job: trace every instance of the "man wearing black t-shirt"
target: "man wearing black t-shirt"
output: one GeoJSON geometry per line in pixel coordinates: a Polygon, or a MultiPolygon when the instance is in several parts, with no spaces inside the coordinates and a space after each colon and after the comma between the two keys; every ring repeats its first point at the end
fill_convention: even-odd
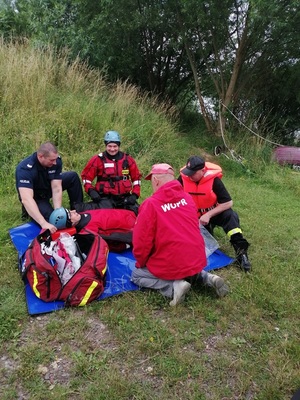
{"type": "Polygon", "coordinates": [[[251,271],[251,264],[248,258],[247,252],[249,244],[242,234],[238,214],[232,208],[233,202],[229,193],[221,180],[222,176],[222,169],[217,165],[209,162],[205,162],[201,157],[195,156],[191,156],[188,160],[186,166],[181,169],[180,174],[179,181],[183,186],[185,191],[189,193],[193,198],[198,209],[199,222],[212,231],[215,226],[219,226],[223,228],[235,250],[237,256],[237,260],[242,269],[246,272],[251,271]]]}

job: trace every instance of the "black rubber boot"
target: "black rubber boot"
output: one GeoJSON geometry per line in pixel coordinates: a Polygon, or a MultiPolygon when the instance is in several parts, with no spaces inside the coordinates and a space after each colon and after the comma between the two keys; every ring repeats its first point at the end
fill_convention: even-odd
{"type": "Polygon", "coordinates": [[[251,264],[248,257],[247,252],[243,252],[243,253],[238,255],[237,257],[237,261],[241,268],[246,272],[250,272],[251,270],[251,264]]]}
{"type": "Polygon", "coordinates": [[[250,272],[251,270],[251,264],[249,260],[247,252],[249,245],[249,244],[246,239],[242,238],[237,240],[232,240],[231,238],[231,243],[233,246],[235,250],[236,254],[236,260],[240,267],[246,272],[250,272]]]}

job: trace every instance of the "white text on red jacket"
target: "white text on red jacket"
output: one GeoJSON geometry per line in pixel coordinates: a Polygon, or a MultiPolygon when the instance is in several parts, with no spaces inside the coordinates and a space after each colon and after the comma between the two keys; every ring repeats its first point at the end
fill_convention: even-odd
{"type": "Polygon", "coordinates": [[[162,208],[164,212],[170,211],[170,210],[178,208],[178,207],[187,205],[187,203],[185,199],[181,199],[181,200],[175,203],[168,203],[161,205],[161,209],[162,208]]]}

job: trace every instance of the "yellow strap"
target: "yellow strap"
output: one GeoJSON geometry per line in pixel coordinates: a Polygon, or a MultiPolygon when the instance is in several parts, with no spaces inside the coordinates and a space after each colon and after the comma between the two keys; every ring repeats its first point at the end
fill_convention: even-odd
{"type": "Polygon", "coordinates": [[[40,293],[37,288],[38,280],[37,273],[34,269],[33,272],[33,285],[32,287],[33,291],[38,298],[40,298],[40,293]]]}
{"type": "Polygon", "coordinates": [[[104,275],[107,269],[107,263],[102,271],[103,276],[104,275]]]}
{"type": "Polygon", "coordinates": [[[227,233],[228,237],[232,237],[231,236],[238,233],[242,233],[242,230],[239,228],[235,228],[231,230],[227,233]]]}
{"type": "Polygon", "coordinates": [[[80,306],[84,306],[86,305],[94,290],[98,285],[98,283],[97,281],[93,281],[93,282],[90,286],[82,300],[80,304],[78,305],[80,306]]]}
{"type": "MultiPolygon", "coordinates": [[[[107,262],[106,264],[103,270],[102,271],[103,276],[104,275],[107,269],[107,262]]],[[[105,256],[107,261],[107,259],[109,254],[109,250],[107,247],[106,253],[105,256]]]]}

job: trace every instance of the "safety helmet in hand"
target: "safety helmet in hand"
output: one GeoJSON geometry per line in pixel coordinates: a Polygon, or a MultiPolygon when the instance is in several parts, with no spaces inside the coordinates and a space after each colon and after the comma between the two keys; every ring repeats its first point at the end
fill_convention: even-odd
{"type": "Polygon", "coordinates": [[[116,131],[108,131],[105,133],[104,140],[105,145],[109,144],[110,143],[115,143],[119,146],[120,146],[121,140],[120,134],[116,131]]]}
{"type": "Polygon", "coordinates": [[[49,223],[53,225],[58,229],[63,229],[67,227],[67,228],[72,226],[72,223],[70,218],[70,214],[69,210],[63,207],[62,207],[55,209],[51,214],[49,218],[49,223]]]}

